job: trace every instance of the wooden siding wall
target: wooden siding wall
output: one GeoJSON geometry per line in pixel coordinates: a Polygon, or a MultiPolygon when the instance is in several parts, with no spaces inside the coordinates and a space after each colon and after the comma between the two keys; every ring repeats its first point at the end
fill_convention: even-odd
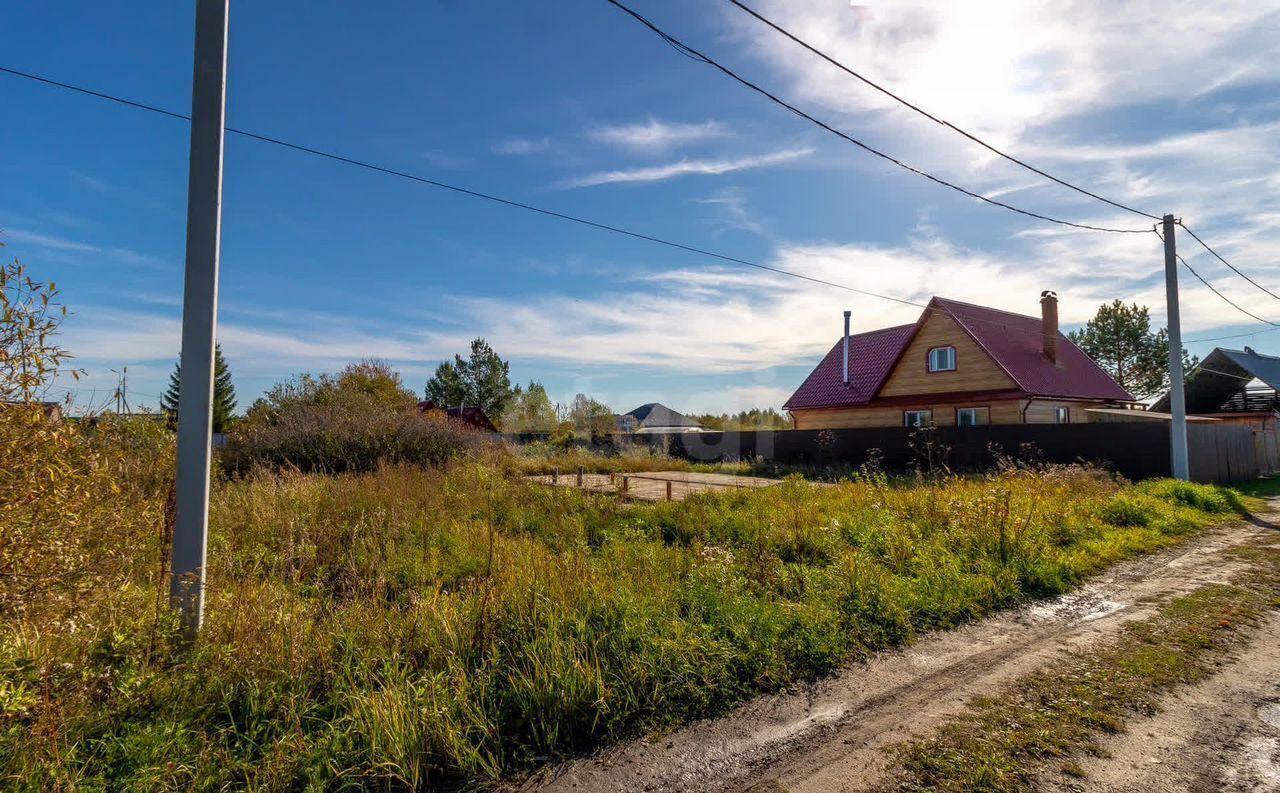
{"type": "Polygon", "coordinates": [[[993,391],[1017,387],[1012,381],[975,341],[948,316],[936,313],[927,318],[876,396],[884,398],[927,394],[968,391],[993,391]],[[956,351],[956,370],[948,372],[927,372],[927,354],[931,348],[952,345],[956,351]]]}
{"type": "MultiPolygon", "coordinates": [[[[1006,399],[983,402],[958,402],[937,404],[923,403],[887,406],[881,405],[834,409],[799,409],[791,411],[798,430],[820,429],[888,427],[903,427],[903,412],[910,410],[932,410],[934,426],[955,426],[955,409],[962,407],[990,407],[990,424],[1006,425],[1023,423],[1023,410],[1027,403],[1026,399],[1006,399]]],[[[1084,410],[1103,404],[1098,402],[1036,399],[1026,409],[1026,424],[1055,424],[1055,408],[1060,407],[1070,408],[1070,423],[1084,423],[1088,420],[1084,410]]]]}

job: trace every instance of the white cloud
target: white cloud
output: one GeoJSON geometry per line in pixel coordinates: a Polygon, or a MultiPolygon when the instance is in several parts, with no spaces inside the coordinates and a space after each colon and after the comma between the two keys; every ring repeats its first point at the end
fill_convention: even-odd
{"type": "Polygon", "coordinates": [[[764,154],[728,159],[686,159],[666,164],[628,169],[597,172],[563,182],[561,186],[565,188],[579,188],[606,184],[663,181],[685,175],[720,175],[731,172],[777,165],[809,156],[815,151],[811,148],[792,148],[764,154]]]}
{"type": "Polygon", "coordinates": [[[714,414],[735,413],[753,408],[780,410],[782,405],[794,391],[794,387],[789,388],[765,385],[729,386],[712,391],[695,392],[683,401],[683,410],[693,414],[710,413],[714,414]]]}
{"type": "Polygon", "coordinates": [[[746,197],[741,188],[735,187],[725,187],[704,198],[694,199],[697,203],[712,207],[717,210],[717,223],[721,230],[730,229],[745,231],[762,236],[769,237],[769,232],[765,225],[748,210],[746,197]]]}
{"type": "Polygon", "coordinates": [[[493,151],[498,154],[512,156],[521,156],[541,152],[550,148],[552,142],[546,137],[537,139],[521,138],[512,138],[499,142],[492,147],[493,151]]]}
{"type": "MultiPolygon", "coordinates": [[[[813,365],[839,338],[844,308],[852,311],[855,332],[915,321],[921,308],[773,273],[728,266],[713,266],[649,272],[605,292],[581,298],[539,293],[506,297],[460,296],[449,298],[458,324],[431,323],[421,329],[350,316],[301,314],[269,328],[250,323],[252,312],[234,311],[239,321],[220,322],[219,338],[238,378],[270,383],[301,371],[333,371],[353,360],[371,356],[390,359],[414,383],[426,376],[437,363],[482,334],[502,355],[526,370],[590,372],[582,391],[611,376],[620,377],[608,394],[614,403],[650,401],[654,395],[638,392],[637,372],[755,378],[756,383],[726,380],[725,386],[685,394],[683,409],[716,412],[778,405],[799,383],[765,378],[773,367],[813,365]]],[[[1042,289],[1058,291],[1063,325],[1083,324],[1102,303],[1118,298],[1150,305],[1155,322],[1162,323],[1163,307],[1159,241],[1152,235],[1107,235],[1089,258],[1080,254],[1077,234],[1056,231],[1025,239],[1032,253],[989,254],[961,247],[924,231],[901,245],[843,244],[789,245],[763,264],[921,305],[936,294],[1036,316],[1042,289]]],[[[180,326],[172,316],[85,306],[66,325],[65,344],[92,373],[114,366],[152,364],[161,375],[177,354],[180,326]]],[[[1204,289],[1186,288],[1183,303],[1184,329],[1189,336],[1222,325],[1221,303],[1204,289]]],[[[1266,312],[1270,298],[1236,291],[1231,294],[1251,310],[1266,312]]],[[[136,389],[155,393],[163,385],[137,376],[136,389]]]]}
{"type": "Polygon", "coordinates": [[[34,246],[49,249],[73,252],[96,253],[101,251],[100,247],[67,238],[18,229],[4,230],[3,236],[0,241],[8,241],[14,243],[23,243],[34,246]]]}
{"type": "MultiPolygon", "coordinates": [[[[945,3],[879,4],[863,14],[837,2],[761,0],[760,12],[830,56],[929,110],[960,125],[1009,143],[1030,126],[1088,111],[1280,77],[1280,64],[1274,56],[1280,17],[1274,4],[1238,0],[1207,5],[1189,0],[1176,0],[1171,4],[1116,4],[1098,0],[1087,0],[1065,7],[1050,0],[993,0],[981,3],[945,3]],[[1157,52],[1176,53],[1176,68],[1165,58],[1150,56],[1157,52]]],[[[725,21],[750,50],[792,83],[791,90],[802,99],[849,113],[891,109],[905,118],[909,111],[735,9],[725,9],[725,21]]]]}
{"type": "MultiPolygon", "coordinates": [[[[860,9],[814,0],[760,0],[759,11],[838,60],[932,112],[1057,175],[1154,214],[1173,212],[1261,283],[1280,292],[1280,140],[1280,109],[1273,100],[1280,83],[1280,4],[1240,0],[1207,6],[1186,0],[1158,6],[1085,0],[1065,6],[1045,0],[996,0],[984,3],[879,4],[860,9]],[[1243,87],[1222,103],[1214,93],[1243,87]],[[1150,54],[1176,52],[1175,62],[1150,54]]],[[[923,118],[818,58],[736,9],[726,8],[723,18],[734,39],[775,73],[764,82],[826,118],[880,142],[888,152],[985,194],[1052,215],[1097,225],[1143,228],[1153,222],[1106,206],[1037,178],[923,118]]],[[[1159,242],[1069,231],[1030,222],[1020,236],[1033,241],[1026,265],[1095,280],[1100,295],[1122,296],[1145,276],[1146,290],[1133,296],[1163,314],[1159,242]]],[[[1280,306],[1203,253],[1185,234],[1179,234],[1179,251],[1217,287],[1254,313],[1280,320],[1280,306]]],[[[1183,318],[1189,329],[1249,322],[1182,271],[1183,318]]],[[[938,213],[933,221],[945,231],[949,218],[938,213]]],[[[912,176],[890,177],[886,189],[912,176]]]]}
{"type": "Polygon", "coordinates": [[[128,248],[117,247],[110,249],[110,254],[128,265],[142,267],[158,269],[172,269],[173,265],[159,257],[139,252],[128,248]]]}
{"type": "Polygon", "coordinates": [[[727,126],[720,122],[711,120],[700,123],[665,122],[650,118],[647,122],[620,125],[600,126],[588,131],[587,137],[597,142],[635,150],[664,150],[687,144],[728,137],[731,133],[727,126]]]}

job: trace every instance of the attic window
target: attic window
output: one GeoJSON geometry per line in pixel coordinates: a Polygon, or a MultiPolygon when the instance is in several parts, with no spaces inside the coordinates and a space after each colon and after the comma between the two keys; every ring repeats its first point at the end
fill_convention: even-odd
{"type": "Polygon", "coordinates": [[[956,370],[956,352],[954,347],[950,346],[932,348],[928,352],[927,368],[928,372],[939,372],[952,371],[956,370]]]}

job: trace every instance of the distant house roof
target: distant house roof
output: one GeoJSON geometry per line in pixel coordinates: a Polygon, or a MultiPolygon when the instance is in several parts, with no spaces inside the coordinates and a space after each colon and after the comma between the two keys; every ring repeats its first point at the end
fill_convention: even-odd
{"type": "Polygon", "coordinates": [[[1133,402],[1133,397],[1066,337],[1059,333],[1057,363],[1049,362],[1042,353],[1041,319],[937,297],[932,299],[915,324],[892,327],[850,336],[850,384],[843,384],[843,338],[837,342],[787,402],[785,409],[861,406],[872,401],[926,319],[935,311],[947,315],[974,340],[1026,395],[1133,402]]]}
{"type": "Polygon", "coordinates": [[[648,403],[621,415],[633,417],[640,428],[672,427],[688,427],[697,428],[701,426],[698,422],[671,409],[659,403],[648,403]]]}
{"type": "Polygon", "coordinates": [[[477,406],[469,406],[440,408],[431,400],[426,400],[419,403],[419,409],[424,412],[438,410],[444,413],[447,418],[458,421],[478,430],[489,432],[494,432],[498,431],[483,409],[477,406]]]}
{"type": "MultiPolygon", "coordinates": [[[[1208,413],[1218,411],[1230,399],[1244,390],[1248,383],[1255,379],[1280,392],[1280,357],[1264,355],[1246,347],[1242,350],[1215,348],[1187,374],[1184,388],[1187,412],[1208,413]]],[[[1167,392],[1151,405],[1152,410],[1166,411],[1170,409],[1170,396],[1167,392]]]]}

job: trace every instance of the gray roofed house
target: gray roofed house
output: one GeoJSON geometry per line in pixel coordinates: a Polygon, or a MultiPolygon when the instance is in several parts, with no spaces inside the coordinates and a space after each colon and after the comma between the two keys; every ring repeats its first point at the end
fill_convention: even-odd
{"type": "MultiPolygon", "coordinates": [[[[1277,393],[1280,389],[1280,357],[1263,355],[1246,346],[1243,350],[1215,349],[1187,374],[1185,383],[1186,407],[1188,413],[1223,417],[1246,416],[1273,419],[1280,407],[1277,393]]],[[[1170,410],[1170,395],[1166,393],[1151,406],[1150,410],[1163,412],[1170,410]]],[[[1259,424],[1268,428],[1274,424],[1271,420],[1259,424]]]]}
{"type": "Polygon", "coordinates": [[[659,403],[648,403],[616,417],[619,431],[641,434],[700,432],[703,428],[698,422],[659,403]]]}

